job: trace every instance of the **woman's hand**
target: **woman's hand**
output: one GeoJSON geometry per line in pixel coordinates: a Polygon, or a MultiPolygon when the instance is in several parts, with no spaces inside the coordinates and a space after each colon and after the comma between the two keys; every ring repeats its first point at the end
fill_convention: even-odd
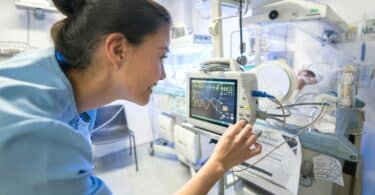
{"type": "Polygon", "coordinates": [[[215,166],[221,166],[224,172],[246,160],[260,153],[261,151],[261,145],[255,142],[257,138],[256,135],[252,134],[252,127],[249,123],[248,125],[245,120],[241,120],[236,123],[228,128],[224,133],[220,139],[211,157],[208,162],[209,163],[217,164],[215,166]],[[256,147],[251,147],[253,145],[256,147]]]}
{"type": "Polygon", "coordinates": [[[190,180],[180,189],[174,195],[204,195],[208,193],[208,192],[219,178],[220,179],[225,173],[225,172],[234,166],[260,153],[261,149],[260,145],[256,143],[256,136],[252,134],[252,130],[251,125],[247,124],[242,120],[229,127],[220,139],[212,155],[208,161],[197,173],[194,177],[190,180]],[[254,144],[255,148],[252,147],[254,144]]]}

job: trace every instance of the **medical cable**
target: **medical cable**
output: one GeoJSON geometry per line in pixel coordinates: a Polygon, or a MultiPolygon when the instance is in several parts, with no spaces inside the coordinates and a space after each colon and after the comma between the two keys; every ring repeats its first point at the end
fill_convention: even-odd
{"type": "MultiPolygon", "coordinates": [[[[287,111],[286,114],[277,114],[269,113],[265,111],[259,110],[256,111],[256,117],[257,119],[261,119],[264,120],[268,118],[279,117],[287,117],[291,116],[291,112],[287,109],[284,110],[287,111]]],[[[280,120],[282,121],[281,118],[280,120]]]]}
{"type": "Polygon", "coordinates": [[[285,128],[288,130],[295,131],[300,129],[301,128],[306,128],[314,124],[316,122],[310,122],[310,123],[298,128],[291,129],[285,127],[286,123],[286,117],[287,117],[291,116],[291,112],[287,109],[284,108],[286,108],[300,106],[314,105],[323,106],[326,110],[326,107],[330,105],[330,104],[324,102],[322,103],[314,102],[298,103],[286,105],[282,105],[280,101],[274,96],[263,91],[254,90],[253,92],[252,90],[252,96],[255,97],[265,97],[269,99],[275,103],[279,104],[279,107],[276,107],[276,109],[280,109],[282,110],[282,114],[271,114],[264,111],[258,110],[257,110],[256,114],[257,118],[264,120],[271,126],[277,128],[285,128]],[[265,119],[269,118],[280,122],[284,124],[281,126],[276,126],[265,119]],[[283,120],[276,118],[277,117],[283,117],[283,120]],[[285,110],[289,111],[287,112],[289,113],[285,114],[285,110]]]}
{"type": "Polygon", "coordinates": [[[269,116],[268,118],[278,121],[281,123],[285,122],[284,121],[276,117],[269,116]]]}
{"type": "Polygon", "coordinates": [[[316,96],[320,94],[318,93],[310,92],[312,93],[305,93],[301,95],[300,95],[296,98],[295,102],[298,103],[304,100],[302,99],[305,98],[307,96],[316,96]]]}
{"type": "Polygon", "coordinates": [[[274,97],[275,98],[269,98],[270,100],[279,105],[279,108],[281,108],[283,120],[283,127],[285,127],[286,121],[285,109],[281,102],[278,98],[274,97]]]}
{"type": "Polygon", "coordinates": [[[278,104],[282,111],[282,114],[270,114],[264,111],[258,110],[257,113],[257,118],[263,119],[264,120],[267,118],[278,116],[279,117],[283,117],[283,122],[285,126],[286,117],[288,117],[291,115],[289,111],[288,114],[285,114],[285,110],[284,107],[279,99],[272,95],[267,93],[267,92],[257,90],[253,90],[251,95],[254,97],[260,97],[267,98],[273,102],[277,104],[278,104]]]}
{"type": "Polygon", "coordinates": [[[206,72],[223,71],[229,71],[230,67],[229,69],[229,64],[228,64],[217,62],[218,63],[208,64],[201,64],[200,71],[206,72]]]}
{"type": "Polygon", "coordinates": [[[283,145],[288,142],[293,140],[298,136],[305,132],[309,126],[313,124],[322,118],[325,112],[325,111],[327,104],[323,104],[321,111],[318,115],[308,126],[306,125],[302,127],[298,128],[299,130],[296,134],[291,137],[290,137],[274,147],[268,152],[256,161],[253,163],[243,168],[235,170],[232,169],[232,172],[240,172],[248,169],[255,166],[257,164],[273,153],[275,151],[281,147],[283,145]]]}
{"type": "MultiPolygon", "coordinates": [[[[240,3],[239,8],[239,21],[240,37],[240,55],[242,56],[245,51],[244,50],[243,35],[243,31],[242,26],[243,28],[242,21],[242,0],[240,0],[239,5],[240,3]]],[[[242,64],[240,65],[244,65],[246,64],[242,64]]]]}
{"type": "MultiPolygon", "coordinates": [[[[298,103],[286,105],[283,105],[284,108],[299,106],[303,106],[314,105],[328,105],[328,103],[322,102],[306,102],[304,103],[298,103]]],[[[277,107],[278,110],[280,107],[277,107]]]]}
{"type": "MultiPolygon", "coordinates": [[[[286,105],[283,106],[287,108],[290,107],[300,106],[313,105],[318,105],[323,106],[320,113],[319,113],[318,117],[317,117],[309,123],[303,126],[296,128],[286,128],[284,123],[283,126],[279,126],[275,124],[273,124],[266,120],[267,124],[268,124],[273,127],[278,128],[285,128],[287,130],[292,131],[296,131],[302,129],[307,128],[313,125],[316,121],[320,120],[322,116],[320,116],[322,112],[325,112],[327,107],[331,104],[325,103],[318,103],[313,102],[309,103],[302,103],[286,105]],[[324,111],[323,109],[324,107],[324,111]]],[[[271,118],[270,116],[269,118],[271,118]]]]}
{"type": "Polygon", "coordinates": [[[286,109],[284,110],[288,112],[285,114],[277,114],[267,113],[267,116],[274,117],[287,117],[291,116],[291,112],[288,110],[286,109]]]}
{"type": "Polygon", "coordinates": [[[236,59],[238,63],[238,64],[242,65],[246,65],[247,63],[247,57],[244,55],[245,51],[245,43],[243,41],[243,22],[242,9],[242,0],[240,0],[239,5],[239,24],[240,40],[240,56],[236,59]]]}

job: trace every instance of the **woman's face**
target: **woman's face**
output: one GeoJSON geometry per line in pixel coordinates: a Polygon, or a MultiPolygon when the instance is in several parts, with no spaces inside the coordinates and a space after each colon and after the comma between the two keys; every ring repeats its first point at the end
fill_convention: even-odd
{"type": "Polygon", "coordinates": [[[131,46],[128,53],[126,55],[126,62],[121,71],[122,76],[119,85],[121,93],[120,98],[129,100],[140,105],[146,105],[152,92],[152,87],[156,85],[159,80],[163,80],[166,76],[164,71],[163,60],[168,52],[170,27],[166,25],[162,27],[155,33],[146,36],[141,44],[135,46],[131,46]]]}

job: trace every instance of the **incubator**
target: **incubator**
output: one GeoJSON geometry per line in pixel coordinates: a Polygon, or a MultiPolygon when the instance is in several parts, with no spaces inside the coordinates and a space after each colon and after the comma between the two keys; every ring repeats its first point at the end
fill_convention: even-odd
{"type": "MultiPolygon", "coordinates": [[[[309,2],[286,0],[284,1],[273,1],[270,5],[255,11],[251,17],[245,17],[245,27],[239,31],[226,28],[222,31],[230,36],[225,39],[230,42],[225,58],[217,58],[220,49],[214,47],[214,59],[208,55],[200,61],[193,62],[186,69],[166,68],[171,74],[171,80],[165,82],[169,87],[168,93],[173,95],[168,101],[179,99],[178,103],[170,103],[169,112],[177,117],[176,121],[194,133],[214,139],[218,139],[225,128],[220,127],[221,122],[226,123],[232,119],[228,114],[229,108],[225,103],[228,97],[220,89],[228,83],[222,81],[232,70],[244,75],[248,73],[256,76],[240,85],[248,86],[247,95],[254,96],[255,103],[248,112],[241,115],[255,115],[256,121],[250,120],[255,130],[263,133],[259,138],[265,149],[260,156],[244,163],[233,169],[234,174],[241,180],[248,182],[262,189],[260,193],[289,194],[333,194],[338,192],[332,184],[344,185],[336,172],[327,172],[324,176],[325,164],[335,165],[331,170],[341,170],[344,165],[359,166],[360,154],[360,141],[362,133],[364,117],[361,101],[356,98],[360,68],[358,60],[341,52],[336,45],[345,38],[344,34],[348,29],[346,23],[327,6],[309,2]],[[193,79],[203,79],[207,82],[203,86],[197,107],[196,93],[192,93],[193,79]],[[239,56],[248,62],[239,61],[234,69],[229,62],[227,67],[219,67],[234,59],[240,59],[239,56]],[[209,61],[216,61],[219,66],[213,68],[212,74],[205,65],[209,61]],[[198,73],[188,73],[185,81],[180,73],[201,71],[198,73]],[[213,117],[212,113],[220,113],[224,115],[213,117]],[[274,17],[275,9],[281,18],[274,17]],[[209,105],[216,109],[209,111],[209,105]],[[215,86],[216,91],[209,88],[215,86]],[[320,181],[328,181],[329,185],[320,181]],[[172,79],[182,79],[177,82],[172,79]],[[217,120],[222,116],[224,120],[217,120]],[[315,5],[319,8],[312,9],[315,5]],[[268,93],[257,93],[264,91],[268,93]]],[[[218,33],[211,27],[213,40],[217,41],[218,33]]],[[[215,25],[226,17],[211,18],[215,25]]],[[[357,181],[359,172],[348,174],[357,181]]],[[[176,61],[183,58],[172,58],[180,67],[185,63],[176,61]]],[[[233,113],[233,119],[240,119],[239,115],[233,113]]],[[[351,187],[358,188],[358,182],[354,182],[351,187]]],[[[239,100],[243,96],[237,94],[235,100],[239,100]]],[[[217,42],[214,46],[223,45],[217,42]]]]}

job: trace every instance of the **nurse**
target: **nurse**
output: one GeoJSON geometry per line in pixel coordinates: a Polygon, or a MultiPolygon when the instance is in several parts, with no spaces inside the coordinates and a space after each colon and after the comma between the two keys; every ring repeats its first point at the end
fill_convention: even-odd
{"type": "MultiPolygon", "coordinates": [[[[54,0],[55,6],[67,17],[53,25],[51,31],[54,47],[23,54],[0,64],[0,194],[56,195],[63,194],[112,194],[104,182],[93,175],[93,165],[89,125],[91,118],[91,110],[119,99],[128,100],[143,106],[149,101],[151,89],[158,81],[165,78],[163,63],[168,51],[171,17],[165,8],[152,0],[54,0]]],[[[256,142],[256,136],[252,134],[251,127],[241,120],[230,127],[219,141],[211,157],[198,173],[175,194],[206,194],[218,179],[230,168],[259,153],[261,149],[256,142]],[[255,144],[255,149],[248,149],[255,144]]]]}

